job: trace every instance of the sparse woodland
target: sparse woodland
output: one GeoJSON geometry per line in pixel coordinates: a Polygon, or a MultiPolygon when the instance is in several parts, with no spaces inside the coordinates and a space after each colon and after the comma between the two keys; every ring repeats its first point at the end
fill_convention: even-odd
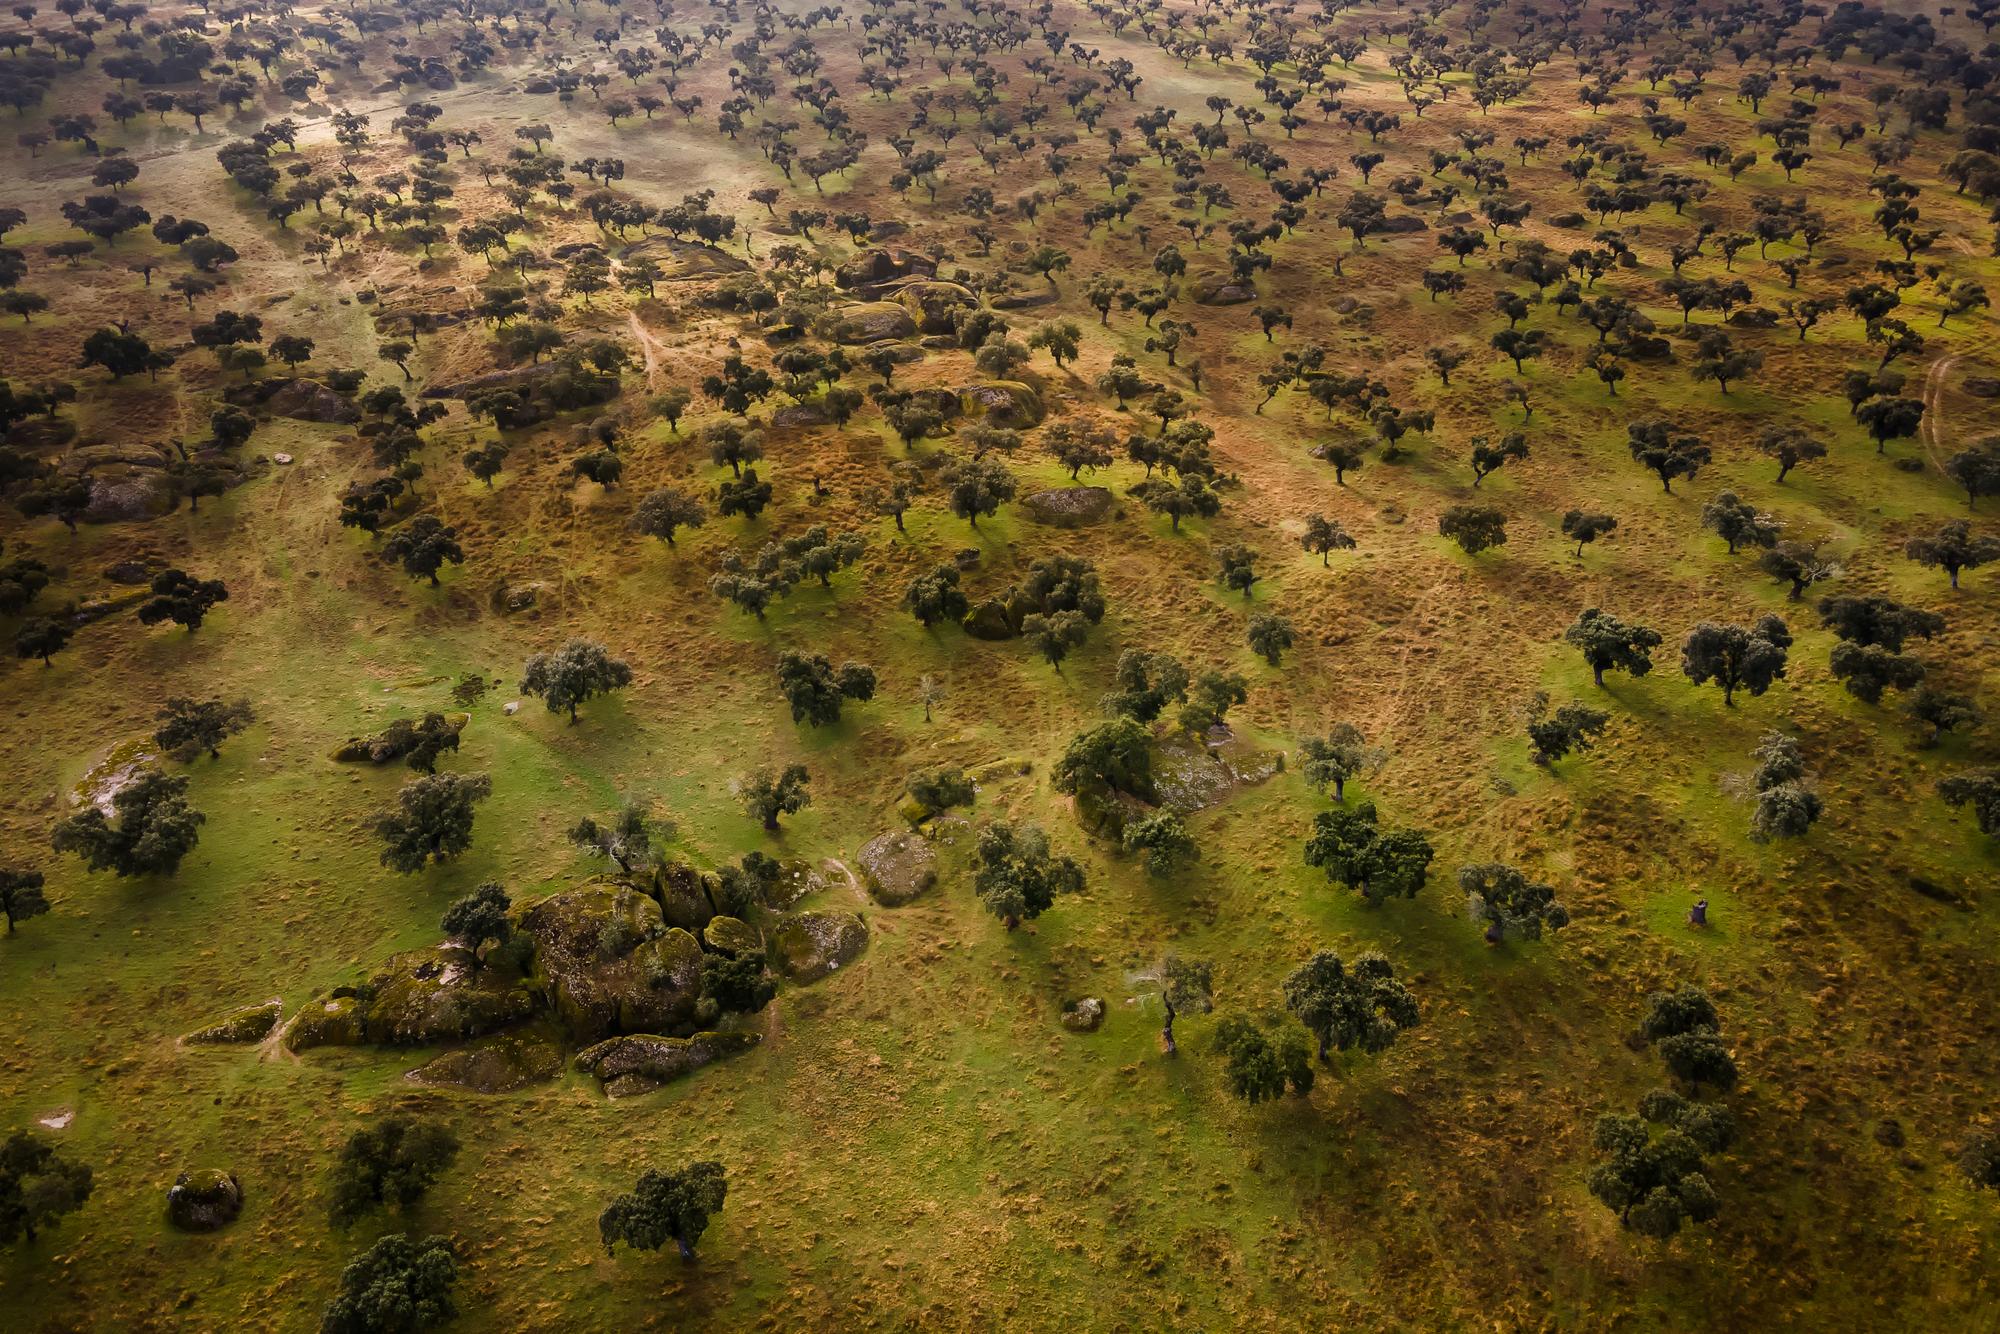
{"type": "Polygon", "coordinates": [[[0,31],[0,686],[10,706],[0,818],[0,1305],[25,1329],[1166,1328],[1975,1329],[1994,1321],[2000,1221],[2000,347],[2000,5],[1444,0],[1414,3],[587,0],[321,5],[22,0],[0,31]]]}

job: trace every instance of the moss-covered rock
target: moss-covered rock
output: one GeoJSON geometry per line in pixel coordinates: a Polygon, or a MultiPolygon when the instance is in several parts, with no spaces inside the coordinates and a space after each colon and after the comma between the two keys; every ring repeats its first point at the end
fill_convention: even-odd
{"type": "Polygon", "coordinates": [[[577,1069],[597,1076],[607,1096],[620,1097],[646,1092],[685,1075],[702,1066],[748,1050],[762,1041],[757,1032],[701,1032],[685,1037],[638,1034],[615,1037],[585,1049],[574,1058],[577,1069]]]}
{"type": "Polygon", "coordinates": [[[1073,1032],[1095,1032],[1101,1024],[1105,1014],[1105,1005],[1100,997],[1088,996],[1067,1002],[1062,1009],[1061,1021],[1064,1028],[1073,1032]]]}
{"type": "Polygon", "coordinates": [[[745,954],[761,949],[762,941],[758,932],[746,922],[731,916],[717,916],[709,921],[703,931],[702,939],[712,949],[731,955],[745,954]]]}
{"type": "Polygon", "coordinates": [[[885,339],[900,339],[912,336],[917,332],[917,323],[908,310],[893,301],[858,303],[841,308],[832,318],[829,327],[829,335],[834,341],[849,345],[870,343],[885,339]]]}
{"type": "Polygon", "coordinates": [[[1046,414],[1039,394],[1026,384],[1012,381],[993,381],[968,387],[961,391],[962,409],[968,416],[982,416],[993,425],[1024,430],[1039,425],[1046,414]]]}
{"type": "Polygon", "coordinates": [[[714,908],[700,873],[690,866],[674,862],[662,870],[655,884],[655,896],[660,906],[664,923],[670,927],[679,927],[691,933],[699,933],[714,914],[714,908]]]}
{"type": "Polygon", "coordinates": [[[360,987],[337,989],[329,999],[308,1001],[285,1029],[283,1044],[294,1052],[330,1045],[423,1045],[482,1036],[535,1016],[539,1008],[539,998],[524,980],[506,968],[474,968],[472,952],[457,944],[445,943],[392,956],[377,974],[360,987]]]}
{"type": "Polygon", "coordinates": [[[1195,738],[1179,732],[1163,740],[1156,749],[1154,764],[1155,783],[1162,806],[1184,813],[1217,805],[1233,796],[1240,789],[1262,783],[1283,769],[1283,753],[1261,749],[1223,728],[1211,736],[1195,738]]]}
{"type": "Polygon", "coordinates": [[[867,946],[867,929],[860,917],[851,913],[828,909],[793,913],[781,919],[771,937],[772,962],[778,971],[794,982],[809,983],[824,978],[860,956],[867,946]]]}
{"type": "Polygon", "coordinates": [[[881,834],[864,845],[856,856],[870,895],[885,906],[899,906],[911,901],[934,886],[936,879],[936,855],[928,840],[913,831],[901,830],[881,834]]]}
{"type": "Polygon", "coordinates": [[[1021,508],[1031,519],[1050,526],[1067,529],[1088,526],[1102,521],[1112,510],[1115,498],[1107,488],[1095,486],[1070,486],[1033,493],[1021,499],[1021,508]]]}
{"type": "Polygon", "coordinates": [[[405,1079],[427,1087],[446,1087],[486,1093],[506,1092],[555,1078],[562,1069],[563,1051],[553,1035],[539,1027],[493,1035],[444,1054],[408,1072],[405,1079]]]}
{"type": "Polygon", "coordinates": [[[969,636],[984,640],[994,641],[1012,638],[1018,633],[1005,602],[998,598],[989,598],[974,606],[962,620],[962,627],[969,636]]]}
{"type": "Polygon", "coordinates": [[[625,886],[599,880],[546,898],[526,910],[520,926],[537,944],[539,970],[558,1018],[577,1041],[591,1043],[619,1033],[670,1033],[692,1031],[700,992],[701,946],[687,930],[665,925],[658,902],[625,886]]]}
{"type": "Polygon", "coordinates": [[[293,1017],[284,1030],[282,1041],[286,1049],[297,1053],[317,1047],[359,1045],[364,1042],[365,1002],[351,992],[308,1001],[293,1017]]]}
{"type": "Polygon", "coordinates": [[[265,1002],[239,1007],[228,1012],[212,1023],[186,1034],[181,1041],[189,1045],[222,1045],[255,1043],[263,1040],[279,1022],[282,1012],[282,1002],[278,997],[265,1002]]]}
{"type": "Polygon", "coordinates": [[[955,327],[952,316],[955,310],[973,308],[978,305],[978,298],[971,290],[955,282],[919,279],[904,283],[896,289],[894,296],[915,318],[920,332],[933,335],[953,333],[955,327]]]}
{"type": "MultiPolygon", "coordinates": [[[[351,762],[385,764],[401,759],[415,744],[414,720],[402,719],[371,735],[348,738],[330,752],[330,758],[337,762],[351,762]]],[[[454,732],[462,732],[470,720],[470,713],[456,712],[444,715],[446,722],[454,732]]]]}
{"type": "Polygon", "coordinates": [[[218,1169],[205,1169],[180,1173],[167,1194],[167,1217],[170,1224],[181,1231],[195,1232],[215,1231],[233,1221],[241,1211],[244,1196],[239,1181],[234,1174],[218,1169]]]}
{"type": "Polygon", "coordinates": [[[419,1045],[481,1036],[534,1016],[539,1002],[534,992],[513,972],[497,968],[475,968],[471,951],[457,944],[443,944],[394,956],[368,985],[363,1028],[368,1041],[389,1045],[419,1045]]]}

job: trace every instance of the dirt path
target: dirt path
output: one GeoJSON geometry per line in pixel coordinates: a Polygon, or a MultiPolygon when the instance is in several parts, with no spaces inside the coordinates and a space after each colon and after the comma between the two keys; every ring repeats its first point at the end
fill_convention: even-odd
{"type": "Polygon", "coordinates": [[[1927,367],[1922,394],[1925,411],[1920,428],[1919,436],[1927,455],[1935,467],[1942,471],[1944,466],[1943,395],[1950,371],[1963,357],[1956,355],[1938,357],[1927,367]]]}
{"type": "Polygon", "coordinates": [[[822,870],[836,871],[845,878],[851,891],[858,902],[865,906],[869,905],[870,901],[865,889],[855,874],[844,861],[838,858],[827,858],[821,864],[822,870]]]}
{"type": "Polygon", "coordinates": [[[637,312],[628,312],[628,328],[642,353],[648,393],[658,391],[662,345],[642,321],[637,312]]]}

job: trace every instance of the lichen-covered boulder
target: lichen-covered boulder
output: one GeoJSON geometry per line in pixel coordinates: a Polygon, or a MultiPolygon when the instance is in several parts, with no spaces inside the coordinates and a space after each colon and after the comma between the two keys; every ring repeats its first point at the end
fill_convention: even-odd
{"type": "Polygon", "coordinates": [[[900,339],[909,337],[917,333],[917,323],[908,310],[893,302],[867,302],[843,307],[834,317],[830,332],[835,341],[849,345],[870,343],[885,339],[900,339]]]}
{"type": "Polygon", "coordinates": [[[1071,486],[1037,492],[1024,497],[1019,504],[1031,519],[1050,526],[1067,529],[1091,525],[1102,521],[1111,511],[1114,501],[1113,493],[1106,488],[1095,486],[1071,486]]]}
{"type": "Polygon", "coordinates": [[[181,1172],[167,1194],[167,1217],[171,1225],[182,1231],[195,1232],[213,1231],[225,1226],[238,1216],[242,1208],[243,1194],[240,1183],[234,1174],[218,1169],[205,1169],[192,1172],[181,1172]]]}
{"type": "Polygon", "coordinates": [[[619,1033],[670,1033],[692,1031],[701,982],[701,946],[686,929],[666,926],[658,902],[623,885],[599,881],[553,895],[527,909],[520,926],[535,942],[540,972],[557,1015],[575,1039],[589,1044],[619,1033]]]}
{"type": "Polygon", "coordinates": [[[536,994],[512,971],[491,967],[476,967],[473,952],[459,944],[449,943],[395,955],[361,992],[366,1001],[362,1028],[368,1041],[388,1045],[416,1045],[481,1036],[534,1016],[538,1007],[536,994]]]}
{"type": "Polygon", "coordinates": [[[287,1051],[300,1052],[322,1046],[360,1045],[365,1041],[364,1026],[366,1004],[351,989],[326,998],[309,1000],[293,1017],[284,1030],[282,1042],[287,1051]]]}
{"type": "Polygon", "coordinates": [[[556,1041],[537,1027],[522,1031],[496,1034],[448,1052],[406,1073],[405,1079],[427,1087],[446,1087],[486,1093],[506,1092],[555,1078],[562,1069],[563,1051],[556,1041]]]}
{"type": "Polygon", "coordinates": [[[1241,304],[1256,300],[1256,288],[1248,282],[1238,282],[1231,274],[1214,273],[1197,276],[1190,282],[1189,297],[1197,304],[1208,306],[1221,306],[1241,304]]]}
{"type": "Polygon", "coordinates": [[[623,1097],[649,1091],[710,1063],[748,1050],[761,1042],[761,1035],[751,1031],[731,1032],[701,1032],[685,1037],[638,1034],[615,1037],[585,1049],[574,1058],[577,1069],[597,1076],[607,1097],[623,1097]]]}
{"type": "Polygon", "coordinates": [[[682,863],[673,863],[663,868],[656,883],[655,892],[665,924],[670,927],[679,927],[691,933],[698,933],[714,915],[714,909],[700,872],[682,863]]]}
{"type": "Polygon", "coordinates": [[[963,411],[969,416],[982,416],[994,426],[1026,430],[1040,424],[1046,414],[1039,394],[1026,384],[1013,381],[993,381],[967,387],[960,391],[963,411]]]}
{"type": "Polygon", "coordinates": [[[266,1038],[281,1018],[282,1002],[278,997],[260,1003],[239,1007],[228,1012],[212,1023],[184,1035],[182,1042],[189,1045],[222,1045],[256,1043],[266,1038]]]}
{"type": "Polygon", "coordinates": [[[911,251],[876,248],[861,253],[841,265],[835,272],[835,284],[842,289],[856,290],[868,294],[870,288],[914,276],[931,277],[936,271],[936,262],[928,257],[911,251]]]}
{"type": "Polygon", "coordinates": [[[702,938],[710,948],[725,954],[736,955],[747,954],[762,949],[762,939],[758,932],[747,923],[736,917],[723,915],[712,918],[703,929],[702,938]]]}
{"type": "Polygon", "coordinates": [[[822,979],[860,956],[867,944],[867,927],[856,914],[832,910],[815,910],[791,914],[781,919],[771,937],[772,961],[778,971],[794,982],[807,983],[822,979]]]}
{"type": "Polygon", "coordinates": [[[962,627],[970,637],[985,640],[1002,640],[1014,637],[1017,631],[1005,603],[997,598],[988,598],[975,606],[962,620],[962,627]]]}
{"type": "MultiPolygon", "coordinates": [[[[330,758],[337,762],[390,763],[400,759],[415,747],[419,739],[413,719],[400,719],[372,735],[347,738],[331,751],[330,758]]],[[[455,732],[461,733],[470,721],[470,713],[458,712],[444,715],[447,725],[455,732]]]]}
{"type": "Polygon", "coordinates": [[[863,846],[856,858],[872,898],[887,906],[899,906],[909,902],[934,886],[936,879],[936,855],[928,840],[912,831],[902,830],[880,834],[863,846]]]}
{"type": "Polygon", "coordinates": [[[1083,997],[1069,1002],[1063,1007],[1061,1021],[1064,1028],[1073,1032],[1093,1032],[1101,1025],[1105,1012],[1104,1002],[1098,997],[1083,997]]]}
{"type": "Polygon", "coordinates": [[[952,312],[958,309],[975,307],[979,304],[977,296],[969,289],[958,283],[940,280],[917,280],[902,284],[893,295],[916,319],[919,331],[925,334],[945,334],[954,332],[952,312]]]}

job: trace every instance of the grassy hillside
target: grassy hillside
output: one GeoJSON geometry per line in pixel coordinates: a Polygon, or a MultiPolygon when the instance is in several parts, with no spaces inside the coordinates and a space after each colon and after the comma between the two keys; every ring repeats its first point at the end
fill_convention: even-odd
{"type": "MultiPolygon", "coordinates": [[[[1726,50],[1656,143],[1641,120],[1655,56],[1684,62],[1708,25],[1610,37],[1596,5],[1576,20],[1624,72],[1601,111],[1576,102],[1580,54],[1567,45],[1483,113],[1463,64],[1421,82],[1454,90],[1419,116],[1393,65],[1416,22],[1465,50],[1466,6],[1338,8],[1324,31],[1366,38],[1328,72],[1346,108],[1401,112],[1367,189],[1424,229],[1355,241],[1338,223],[1366,133],[1314,108],[1288,136],[1274,106],[1255,138],[1331,178],[1267,244],[1254,303],[1202,305],[1196,284],[1227,269],[1231,221],[1263,224],[1267,176],[1223,149],[1202,164],[1236,203],[1190,214],[1134,121],[1159,105],[1181,133],[1260,104],[1252,18],[1313,39],[1305,11],[1055,6],[1048,20],[1142,80],[1092,130],[1054,89],[1037,133],[1075,132],[1059,180],[1040,145],[989,170],[974,153],[970,96],[915,26],[934,11],[858,8],[804,38],[867,142],[851,169],[788,182],[760,149],[757,126],[797,120],[803,156],[835,142],[779,90],[733,138],[717,122],[760,10],[554,7],[537,44],[460,71],[445,90],[384,85],[394,53],[455,59],[455,12],[358,35],[341,9],[243,14],[240,39],[296,38],[275,72],[319,62],[324,83],[297,103],[227,54],[229,15],[207,15],[216,55],[256,75],[255,97],[197,131],[182,111],[97,129],[141,167],[125,194],[154,218],[199,217],[240,253],[192,308],[166,286],[190,265],[142,226],[71,265],[42,248],[76,236],[60,206],[85,194],[96,161],[71,142],[1,147],[34,319],[0,324],[0,375],[18,388],[67,378],[74,440],[20,447],[52,468],[91,447],[196,445],[223,394],[245,378],[196,343],[193,326],[235,309],[316,342],[303,374],[403,383],[377,344],[397,336],[391,310],[448,314],[408,366],[437,387],[510,363],[470,305],[509,276],[448,240],[362,224],[322,264],[306,248],[334,200],[277,225],[215,153],[270,119],[297,121],[270,159],[359,182],[407,169],[411,148],[390,128],[419,95],[482,137],[448,154],[446,235],[510,210],[480,163],[504,161],[523,126],[547,124],[547,154],[624,160],[615,193],[656,210],[713,190],[746,263],[792,300],[844,307],[836,267],[880,246],[936,257],[939,277],[1012,275],[1012,336],[1073,319],[1080,358],[1059,368],[1038,350],[1018,377],[1049,419],[1103,424],[1118,460],[1081,477],[1116,496],[1087,528],[1037,524],[1017,500],[974,525],[952,516],[938,461],[966,454],[966,419],[906,446],[874,401],[845,424],[780,425],[777,393],[757,408],[774,500],[759,518],[717,516],[705,430],[730,415],[698,386],[734,352],[763,367],[784,347],[710,278],[563,297],[561,247],[594,242],[628,265],[658,226],[616,235],[539,193],[507,249],[534,252],[572,344],[611,338],[631,354],[617,399],[503,433],[460,400],[424,431],[415,503],[455,529],[466,558],[432,587],[377,555],[383,539],[340,526],[340,497],[382,472],[356,425],[259,416],[239,486],[147,520],[82,524],[6,511],[2,560],[32,554],[55,573],[31,614],[129,593],[105,573],[119,561],[222,578],[230,595],[198,631],[89,619],[45,666],[0,662],[0,862],[46,872],[52,909],[0,943],[0,1130],[29,1127],[95,1172],[83,1209],[0,1255],[0,1307],[26,1330],[313,1329],[345,1263],[394,1230],[452,1237],[460,1257],[458,1328],[1683,1328],[1696,1324],[1866,1330],[1989,1327],[2000,1222],[1995,1194],[1974,1189],[1953,1160],[1992,1123],[2000,1036],[1993,1005],[2000,847],[1935,793],[1939,779],[1997,763],[1990,722],[1927,743],[1895,694],[1854,699],[1832,674],[1823,595],[1878,595],[1942,614],[1943,634],[1910,646],[1937,687],[2000,711],[2000,565],[1968,571],[1957,591],[1903,554],[1906,540],[1955,517],[2000,532],[1942,469],[1996,429],[1990,312],[1944,321],[1940,279],[1999,283],[1989,202],[1943,174],[1974,111],[1960,93],[1895,170],[1939,234],[1895,313],[1926,340],[1895,363],[1923,426],[1880,452],[1849,413],[1841,377],[1875,364],[1862,320],[1837,307],[1803,338],[1696,312],[1763,365],[1725,392],[1688,374],[1669,247],[1749,227],[1757,195],[1803,196],[1830,230],[1797,286],[1777,267],[1797,238],[1741,250],[1728,270],[1713,239],[1687,272],[1743,280],[1762,308],[1810,293],[1836,301],[1900,254],[1872,219],[1876,85],[1921,84],[1860,50],[1784,63],[1762,116],[1779,115],[1791,72],[1840,81],[1816,103],[1811,162],[1787,182],[1726,50]],[[762,1032],[757,1049],[636,1098],[611,1100],[567,1062],[552,1081],[502,1095],[427,1089],[404,1076],[441,1048],[190,1047],[177,1041],[229,1009],[277,996],[286,1017],[434,943],[449,903],[488,880],[517,906],[603,873],[564,834],[630,800],[672,823],[668,853],[704,872],[757,850],[817,872],[806,907],[859,913],[867,952],[728,1025],[762,1032]],[[1200,858],[1154,878],[1113,839],[1085,829],[1050,773],[1127,649],[1243,675],[1248,700],[1228,715],[1237,743],[1286,764],[1188,817],[1200,858]],[[1666,1080],[1633,1036],[1648,994],[1696,981],[1714,997],[1741,1079],[1735,1145],[1709,1158],[1721,1212],[1655,1242],[1622,1227],[1588,1187],[1593,1124],[1666,1080]],[[201,841],[172,877],[92,874],[48,848],[88,773],[151,731],[170,695],[251,701],[257,721],[189,777],[201,841]],[[1224,1015],[1277,1013],[1284,977],[1316,950],[1380,951],[1417,995],[1423,1021],[1378,1055],[1342,1053],[1307,1095],[1249,1105],[1232,1094],[1211,1033],[1224,1015]],[[380,865],[371,822],[411,774],[328,753],[396,719],[466,709],[461,748],[441,762],[494,787],[464,856],[411,877],[380,865]],[[1382,760],[1349,784],[1387,823],[1425,830],[1437,850],[1416,898],[1373,906],[1304,863],[1314,816],[1333,805],[1300,772],[1300,737],[1356,724],[1382,760]],[[1520,326],[1549,348],[1517,375],[1491,348],[1494,292],[1534,288],[1496,266],[1529,239],[1563,257],[1614,232],[1633,255],[1587,293],[1633,301],[1672,345],[1671,362],[1631,358],[1614,396],[1585,363],[1596,338],[1555,285],[1520,326]],[[1109,611],[1058,672],[1028,642],[920,626],[901,605],[910,581],[956,560],[975,604],[1066,554],[1100,575],[1109,611]],[[464,1144],[459,1161],[409,1215],[328,1224],[326,1173],[353,1130],[397,1111],[448,1123],[464,1144]],[[1096,388],[1119,353],[1213,429],[1220,514],[1175,528],[1128,494],[1148,475],[1123,440],[1159,425],[1096,388]],[[595,1226],[641,1170],[715,1158],[730,1184],[697,1262],[623,1250],[608,1258],[595,1226]],[[894,909],[851,875],[862,845],[904,825],[907,775],[950,763],[982,776],[966,821],[938,827],[939,885],[894,909]],[[1083,893],[1009,932],[972,893],[971,846],[996,818],[1045,826],[1086,873],[1083,893]],[[1565,227],[1567,136],[1601,129],[1710,187],[1682,216],[1666,204],[1565,227]],[[709,591],[730,553],[823,525],[864,538],[861,560],[759,619],[709,591]],[[1679,646],[1700,620],[1786,619],[1794,639],[1784,680],[1729,707],[1682,676],[1679,646]],[[1839,575],[1801,600],[1728,553],[1701,510],[1731,489],[1818,544],[1839,575]],[[1482,940],[1454,874],[1505,861],[1556,887],[1572,922],[1539,942],[1482,940]],[[1404,412],[1433,413],[1385,462],[1365,416],[1256,377],[1284,352],[1318,343],[1329,373],[1377,376],[1404,412]],[[573,725],[517,690],[524,658],[579,636],[629,662],[635,679],[573,725]],[[1772,729],[1798,738],[1826,813],[1803,839],[1753,839],[1745,780],[1772,729]],[[878,693],[825,729],[794,724],[773,673],[792,648],[872,664],[878,693]],[[1165,318],[1193,323],[1175,367],[1129,309],[1101,321],[1086,291],[1098,275],[1158,282],[1151,258],[1170,241],[1189,262],[1165,318]],[[1560,637],[1594,605],[1660,631],[1654,670],[1601,690],[1560,637]],[[601,104],[633,90],[607,53],[727,25],[677,76],[683,98],[613,124],[601,104]],[[1474,188],[1428,154],[1492,133],[1508,187],[1534,206],[1503,238],[1478,217],[1474,188]],[[189,1236],[168,1226],[163,1194],[180,1171],[222,1166],[240,1178],[242,1216],[189,1236]],[[1550,768],[1531,759],[1530,699],[1579,700],[1610,714],[1599,744],[1550,768]],[[1660,416],[1702,436],[1712,460],[1670,491],[1633,461],[1626,424],[1660,416]],[[1183,1016],[1174,1058],[1153,970],[1168,950],[1213,963],[1216,1015],[1183,1016]],[[804,762],[812,804],[767,835],[733,788],[757,766],[804,762]],[[114,320],[178,359],[155,378],[77,367],[79,342],[114,320]],[[670,548],[626,530],[636,502],[666,484],[706,497],[710,515],[670,548]],[[916,136],[946,156],[935,200],[890,146],[927,90],[964,133],[916,136]],[[1086,225],[1116,126],[1143,201],[1123,221],[1086,225]],[[579,434],[601,414],[619,422],[624,476],[613,488],[578,479],[579,434]],[[1438,533],[1447,507],[1501,510],[1506,545],[1469,556],[1438,533]],[[1235,41],[1184,63],[1146,34],[1202,12],[1235,41]],[[1828,449],[1780,482],[1756,442],[1793,423],[1828,449]],[[1472,437],[1524,432],[1531,451],[1473,488],[1472,437]],[[901,529],[867,502],[912,462],[928,481],[901,529]],[[871,16],[913,32],[890,97],[860,80],[886,68],[871,16]],[[1324,563],[1299,543],[1309,516],[1339,521],[1357,545],[1324,563]],[[1296,639],[1280,666],[1246,642],[1252,615],[1279,614],[1296,639]],[[1462,269],[1435,239],[1459,208],[1489,239],[1462,269]],[[1221,585],[1217,549],[1244,544],[1262,575],[1247,599],[1221,585]],[[1619,520],[1580,556],[1560,535],[1564,513],[1589,508],[1619,520]],[[598,95],[527,92],[566,63],[613,81],[598,95]],[[1407,206],[1385,183],[1411,172],[1465,197],[1407,206]],[[371,116],[369,143],[344,161],[332,115],[371,116]],[[511,449],[492,487],[461,456],[488,440],[511,449]],[[990,189],[990,254],[970,234],[965,192],[990,189]],[[1760,158],[1739,179],[1693,148],[1728,143],[1760,158]],[[1106,1005],[1101,1028],[1067,1031],[1063,1006],[1086,995],[1106,1005]],[[1339,486],[1316,446],[1372,446],[1339,486]],[[865,211],[873,235],[788,210],[865,211]],[[1468,354],[1446,387],[1425,361],[1438,346],[1468,354]],[[1052,244],[1070,256],[1051,283],[1027,262],[1052,244]],[[1456,296],[1429,298],[1426,270],[1463,272],[1456,296]],[[670,427],[648,397],[697,391],[670,427]],[[1829,127],[1864,120],[1867,136],[1841,148],[1829,127]],[[300,26],[337,29],[358,64],[300,26]],[[535,604],[507,611],[504,593],[534,586],[535,604]]],[[[64,63],[19,132],[98,106],[112,29],[64,63]]],[[[962,388],[992,379],[963,348],[907,340],[895,389],[962,388]]],[[[1043,425],[1004,459],[1022,495],[1068,485],[1043,425]]],[[[1040,82],[1024,62],[1048,51],[1026,12],[1030,40],[987,52],[1017,115],[1040,82]]],[[[1502,7],[1479,34],[1504,46],[1529,11],[1502,7]]],[[[1938,18],[1938,42],[1986,43],[1963,15],[1938,18]]]]}

